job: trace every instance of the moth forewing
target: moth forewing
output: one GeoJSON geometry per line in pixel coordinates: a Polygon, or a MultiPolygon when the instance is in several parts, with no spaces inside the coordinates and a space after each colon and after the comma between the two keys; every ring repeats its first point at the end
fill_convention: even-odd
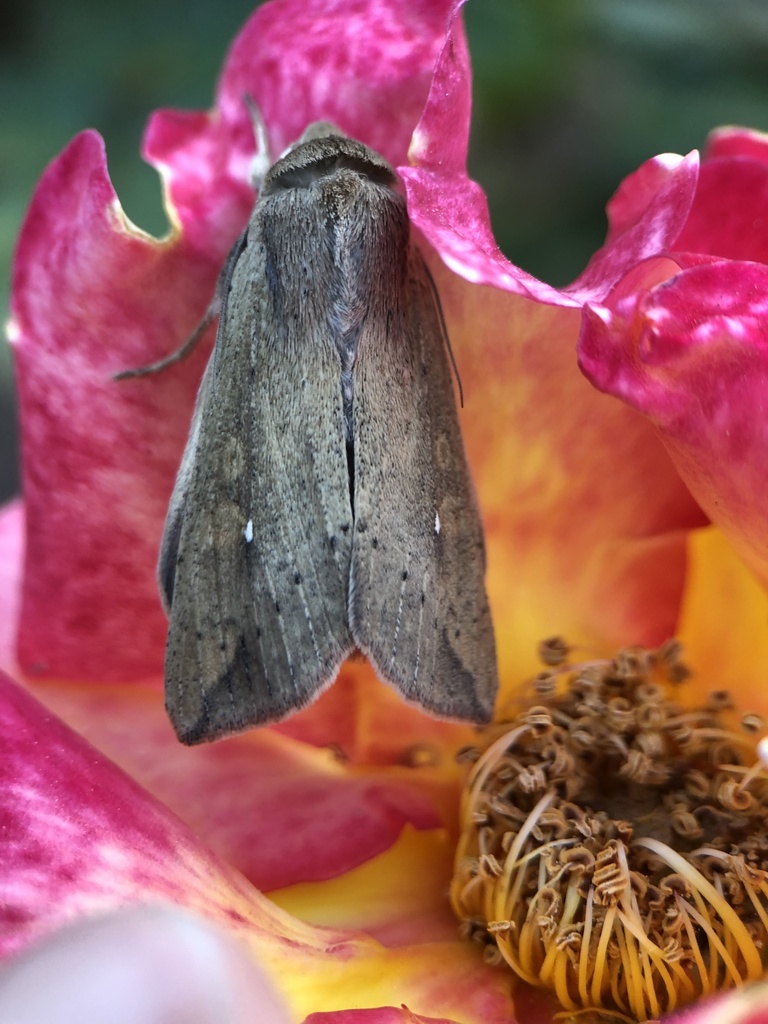
{"type": "Polygon", "coordinates": [[[389,316],[387,345],[379,343],[387,333],[386,323],[368,323],[359,347],[355,413],[356,474],[355,479],[356,530],[353,543],[350,618],[354,638],[382,677],[397,687],[404,697],[441,716],[480,722],[490,720],[497,687],[495,644],[484,582],[485,560],[482,526],[463,447],[441,321],[427,269],[420,254],[410,245],[399,257],[406,274],[392,270],[390,285],[403,281],[396,317],[382,307],[381,317],[389,316]]]}
{"type": "Polygon", "coordinates": [[[267,172],[249,224],[222,277],[219,325],[214,351],[203,381],[162,539],[159,575],[170,615],[166,657],[166,704],[180,740],[192,744],[285,717],[310,702],[333,681],[342,662],[357,646],[369,657],[381,678],[433,713],[480,722],[489,719],[496,687],[495,647],[485,591],[482,531],[464,454],[440,318],[422,259],[411,244],[406,206],[391,166],[373,151],[326,125],[317,125],[267,172]]]}

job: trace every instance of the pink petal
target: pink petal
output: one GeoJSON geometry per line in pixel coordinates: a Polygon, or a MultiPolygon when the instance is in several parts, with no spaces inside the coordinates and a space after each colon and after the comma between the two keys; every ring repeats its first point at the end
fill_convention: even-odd
{"type": "Polygon", "coordinates": [[[304,1024],[457,1024],[444,1018],[427,1017],[413,1013],[405,1006],[398,1008],[390,1006],[371,1009],[356,1009],[333,1011],[326,1013],[314,1013],[305,1018],[304,1024]]]}
{"type": "Polygon", "coordinates": [[[4,843],[3,870],[0,876],[0,956],[19,949],[63,922],[88,913],[155,898],[186,905],[229,927],[246,925],[265,936],[279,936],[286,926],[280,915],[233,871],[204,851],[191,832],[145,792],[6,677],[0,675],[0,722],[3,737],[0,764],[0,810],[4,843]]]}
{"type": "Polygon", "coordinates": [[[459,938],[458,924],[446,897],[450,887],[457,836],[441,828],[418,832],[408,826],[391,849],[338,878],[317,883],[295,885],[270,893],[271,898],[283,909],[314,925],[336,928],[343,927],[364,932],[389,948],[455,941],[459,938]]]}
{"type": "Polygon", "coordinates": [[[295,1018],[345,1005],[373,1006],[406,1004],[447,1019],[481,1019],[492,1024],[506,1024],[512,1020],[507,978],[484,965],[477,951],[458,941],[388,950],[359,934],[311,927],[277,909],[230,868],[205,850],[191,831],[133,781],[6,678],[0,676],[0,824],[4,838],[3,871],[0,875],[0,956],[21,950],[38,938],[79,917],[146,902],[171,902],[195,911],[208,920],[234,932],[272,977],[276,987],[291,1004],[295,1018]]]}
{"type": "Polygon", "coordinates": [[[558,305],[572,305],[565,296],[511,264],[498,249],[493,237],[485,195],[477,184],[467,177],[466,167],[471,101],[471,76],[468,53],[458,3],[434,73],[427,103],[413,136],[409,156],[415,167],[397,167],[405,185],[411,219],[436,249],[446,264],[469,281],[491,285],[558,305]]]}
{"type": "Polygon", "coordinates": [[[42,176],[21,232],[14,267],[11,337],[17,360],[28,545],[24,570],[18,656],[25,671],[62,676],[123,680],[161,672],[165,622],[153,573],[164,510],[182,447],[203,353],[181,368],[151,382],[114,383],[112,372],[142,363],[173,346],[191,330],[213,285],[216,269],[212,261],[190,251],[182,240],[161,244],[141,234],[125,220],[107,175],[102,139],[90,131],[78,136],[42,176]]]}
{"type": "Polygon", "coordinates": [[[709,135],[705,152],[705,159],[721,157],[746,157],[764,163],[768,163],[768,134],[751,129],[741,127],[727,126],[713,131],[709,135]]]}
{"type": "Polygon", "coordinates": [[[611,226],[605,246],[594,256],[586,270],[567,290],[559,291],[523,272],[504,257],[493,239],[485,196],[477,184],[466,176],[466,160],[469,126],[471,81],[467,49],[457,12],[436,67],[427,104],[414,134],[409,156],[415,167],[398,167],[406,187],[412,220],[437,250],[446,265],[470,282],[486,284],[543,302],[565,307],[602,297],[638,262],[664,251],[673,242],[684,223],[693,199],[698,170],[698,157],[695,152],[686,157],[657,157],[627,179],[609,207],[611,226]]]}
{"type": "Polygon", "coordinates": [[[708,999],[664,1019],[669,1024],[768,1024],[768,984],[761,982],[731,993],[708,999]]]}
{"type": "Polygon", "coordinates": [[[648,416],[659,430],[679,472],[700,505],[724,531],[736,549],[765,582],[768,578],[768,543],[765,532],[768,492],[764,468],[768,459],[768,422],[765,415],[765,397],[768,381],[768,267],[756,263],[722,262],[687,269],[665,284],[637,298],[620,301],[614,309],[588,308],[580,342],[580,364],[596,386],[622,399],[648,416]]]}
{"type": "Polygon", "coordinates": [[[0,670],[12,674],[16,673],[16,634],[18,622],[19,602],[24,541],[24,516],[23,505],[20,500],[15,500],[0,509],[0,670]]]}
{"type": "Polygon", "coordinates": [[[359,767],[339,759],[338,751],[311,747],[266,728],[191,749],[179,744],[170,727],[160,693],[132,688],[74,687],[59,684],[36,687],[37,695],[79,733],[127,771],[141,785],[178,814],[207,843],[262,890],[336,877],[389,849],[407,823],[420,830],[453,825],[458,792],[457,773],[449,751],[443,752],[438,765],[359,767]]]}
{"type": "Polygon", "coordinates": [[[229,51],[217,92],[216,108],[210,115],[163,111],[156,113],[149,123],[144,145],[145,157],[163,173],[172,203],[189,240],[210,250],[223,236],[229,245],[245,223],[253,204],[253,195],[246,184],[254,148],[253,131],[243,98],[247,93],[256,100],[267,125],[272,155],[277,156],[313,122],[321,119],[332,121],[349,134],[368,143],[395,164],[403,161],[414,126],[422,109],[451,8],[450,0],[352,0],[277,0],[256,10],[229,51]]]}
{"type": "Polygon", "coordinates": [[[695,198],[687,221],[674,246],[675,250],[707,254],[722,258],[768,263],[768,142],[762,140],[762,159],[743,155],[709,156],[703,161],[695,198]]]}
{"type": "Polygon", "coordinates": [[[581,303],[604,299],[617,283],[637,265],[650,258],[662,254],[673,245],[685,223],[693,202],[699,171],[699,155],[694,151],[684,158],[673,155],[659,156],[647,162],[625,180],[608,205],[609,230],[605,245],[592,257],[584,273],[565,291],[581,303]]]}

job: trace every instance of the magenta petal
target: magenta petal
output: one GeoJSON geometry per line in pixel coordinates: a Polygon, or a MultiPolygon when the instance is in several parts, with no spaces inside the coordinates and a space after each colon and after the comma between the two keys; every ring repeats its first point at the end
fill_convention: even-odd
{"type": "Polygon", "coordinates": [[[248,182],[248,168],[254,149],[253,131],[243,114],[235,125],[211,113],[164,110],[153,113],[149,121],[143,142],[143,155],[162,175],[170,214],[181,228],[190,245],[203,252],[209,251],[220,264],[246,223],[254,201],[253,191],[248,182]]]}
{"type": "Polygon", "coordinates": [[[764,527],[768,513],[768,422],[765,397],[768,392],[768,267],[757,263],[720,262],[690,268],[636,300],[626,300],[613,310],[602,308],[587,309],[579,345],[581,367],[597,387],[624,400],[650,417],[659,430],[677,468],[698,503],[724,531],[752,568],[768,581],[768,538],[764,527]]]}
{"type": "Polygon", "coordinates": [[[420,830],[444,826],[437,806],[453,794],[454,779],[441,780],[432,771],[395,766],[359,768],[339,760],[331,750],[320,750],[266,729],[191,748],[179,744],[171,728],[159,694],[142,692],[138,688],[70,687],[59,685],[37,688],[38,695],[80,734],[128,772],[140,784],[188,823],[207,843],[263,891],[336,877],[387,850],[397,839],[406,823],[420,830]]]}
{"type": "Polygon", "coordinates": [[[664,1019],[665,1024],[768,1024],[768,983],[762,981],[731,992],[707,999],[670,1015],[664,1019]]]}
{"type": "Polygon", "coordinates": [[[24,539],[24,510],[21,500],[15,500],[0,509],[0,670],[14,674],[16,670],[16,638],[18,621],[24,539]]]}
{"type": "Polygon", "coordinates": [[[271,144],[277,153],[296,140],[307,125],[317,119],[328,119],[383,154],[392,163],[401,163],[425,100],[437,56],[444,37],[453,0],[278,0],[260,7],[241,32],[227,58],[218,93],[218,102],[224,116],[242,116],[242,94],[250,89],[271,131],[271,144]]]}
{"type": "Polygon", "coordinates": [[[729,156],[707,159],[703,162],[695,199],[685,226],[675,244],[675,249],[682,252],[700,253],[722,258],[768,263],[768,160],[729,156]]]}
{"type": "Polygon", "coordinates": [[[592,258],[580,277],[566,289],[567,294],[581,302],[602,301],[617,283],[636,266],[646,260],[663,253],[672,247],[685,223],[694,200],[699,172],[699,157],[695,151],[683,158],[671,155],[660,156],[648,161],[625,179],[608,205],[609,231],[605,244],[592,258]]]}
{"type": "Polygon", "coordinates": [[[721,157],[744,157],[768,164],[768,134],[747,128],[730,126],[713,130],[709,135],[705,152],[705,159],[721,157]]]}
{"type": "Polygon", "coordinates": [[[160,243],[139,232],[125,220],[108,177],[102,139],[88,131],[77,137],[43,174],[20,234],[14,267],[11,336],[15,350],[22,426],[23,480],[27,522],[27,543],[19,637],[19,656],[23,670],[66,677],[123,680],[160,673],[166,622],[158,600],[154,571],[165,508],[180,455],[204,353],[177,370],[152,379],[117,383],[110,376],[119,369],[141,365],[180,344],[202,312],[215,283],[216,265],[190,250],[181,239],[160,243]]]}
{"type": "Polygon", "coordinates": [[[197,909],[210,919],[232,924],[235,907],[257,904],[264,928],[276,912],[233,871],[208,854],[184,825],[124,774],[10,680],[0,674],[0,734],[3,740],[0,761],[0,829],[3,839],[3,869],[0,875],[0,957],[14,951],[65,921],[97,911],[158,899],[197,909]]]}
{"type": "Polygon", "coordinates": [[[266,121],[273,156],[277,156],[315,120],[330,120],[352,136],[361,139],[396,164],[404,159],[413,129],[425,101],[435,61],[443,40],[451,4],[448,0],[276,0],[259,8],[238,35],[227,57],[217,93],[216,107],[211,115],[161,111],[152,117],[144,142],[145,157],[164,174],[172,204],[189,239],[202,246],[219,246],[224,237],[229,245],[249,214],[254,198],[246,183],[254,150],[253,131],[243,98],[247,93],[255,99],[266,121]]]}
{"type": "Polygon", "coordinates": [[[405,185],[412,223],[421,230],[451,269],[471,282],[487,284],[556,305],[573,305],[561,293],[511,264],[498,248],[493,237],[486,198],[482,189],[465,174],[471,103],[471,74],[465,36],[460,15],[461,3],[457,3],[448,33],[436,66],[426,106],[413,136],[408,158],[416,165],[397,167],[405,185]]]}
{"type": "Polygon", "coordinates": [[[437,64],[427,104],[414,136],[409,155],[415,166],[398,168],[405,183],[411,217],[451,269],[471,282],[486,284],[543,302],[564,307],[602,298],[637,264],[670,248],[684,224],[694,197],[698,172],[698,155],[656,157],[627,178],[609,206],[610,230],[605,244],[580,276],[567,290],[559,291],[525,273],[506,259],[494,241],[484,192],[466,175],[466,156],[469,125],[471,76],[461,22],[456,15],[437,64]]]}
{"type": "Polygon", "coordinates": [[[369,1009],[352,1009],[313,1013],[306,1017],[303,1024],[455,1024],[455,1022],[444,1018],[434,1018],[412,1013],[406,1006],[396,1007],[389,1006],[369,1009]]]}

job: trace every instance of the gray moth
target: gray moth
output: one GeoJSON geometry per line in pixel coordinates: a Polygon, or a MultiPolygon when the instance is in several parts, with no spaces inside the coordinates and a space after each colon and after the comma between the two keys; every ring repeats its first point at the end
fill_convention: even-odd
{"type": "Polygon", "coordinates": [[[218,312],[217,340],[203,378],[166,521],[159,562],[160,590],[169,618],[165,666],[166,707],[179,739],[189,745],[285,718],[310,703],[333,682],[344,660],[357,651],[407,700],[438,716],[480,723],[490,720],[497,687],[495,642],[486,592],[483,530],[462,443],[440,302],[423,258],[411,240],[407,208],[392,167],[375,151],[321,122],[266,171],[249,224],[231,252],[220,278],[216,302],[201,328],[218,312]]]}

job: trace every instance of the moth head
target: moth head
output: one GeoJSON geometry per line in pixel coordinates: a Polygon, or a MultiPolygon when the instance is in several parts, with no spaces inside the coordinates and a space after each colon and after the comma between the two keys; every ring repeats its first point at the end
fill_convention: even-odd
{"type": "Polygon", "coordinates": [[[282,190],[310,188],[314,182],[342,172],[356,175],[373,182],[390,187],[397,181],[395,171],[385,159],[367,146],[351,138],[328,122],[316,122],[308,127],[302,135],[270,169],[265,177],[261,196],[282,190]]]}
{"type": "Polygon", "coordinates": [[[286,154],[302,144],[313,140],[333,137],[348,138],[348,135],[331,122],[327,121],[317,121],[308,126],[297,141],[291,144],[282,156],[286,154]]]}

